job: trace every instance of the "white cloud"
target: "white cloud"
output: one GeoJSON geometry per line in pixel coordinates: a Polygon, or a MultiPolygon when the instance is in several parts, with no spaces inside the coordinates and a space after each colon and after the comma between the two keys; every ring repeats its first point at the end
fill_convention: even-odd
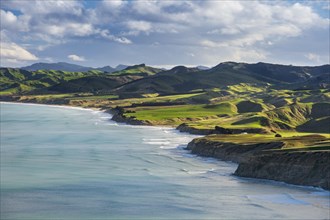
{"type": "Polygon", "coordinates": [[[252,50],[254,49],[249,50],[245,50],[240,48],[236,48],[231,55],[231,60],[241,61],[246,62],[257,62],[265,60],[267,57],[267,53],[263,51],[259,50],[252,50]]]}
{"type": "Polygon", "coordinates": [[[112,1],[107,0],[103,0],[102,3],[103,6],[110,9],[117,9],[121,7],[125,4],[126,4],[126,2],[121,0],[110,0],[112,1]]]}
{"type": "Polygon", "coordinates": [[[124,37],[114,37],[114,39],[113,40],[119,43],[124,44],[132,44],[132,41],[124,37]]]}
{"type": "Polygon", "coordinates": [[[322,58],[318,55],[313,53],[307,53],[309,54],[305,54],[305,56],[308,60],[313,61],[320,62],[320,58],[322,58]]]}
{"type": "Polygon", "coordinates": [[[151,24],[149,22],[143,21],[131,21],[127,22],[127,24],[128,28],[133,30],[140,31],[145,31],[145,32],[150,30],[151,28],[151,24]]]}
{"type": "Polygon", "coordinates": [[[12,42],[1,42],[0,54],[2,58],[3,59],[23,61],[33,61],[38,60],[38,56],[37,58],[36,56],[17,44],[12,42]]]}
{"type": "MultiPolygon", "coordinates": [[[[105,28],[101,27],[100,18],[96,19],[97,15],[97,11],[92,9],[85,9],[81,1],[69,0],[50,0],[44,1],[32,0],[30,1],[8,1],[4,2],[4,6],[21,12],[23,15],[17,16],[12,13],[13,12],[1,10],[2,28],[6,30],[11,31],[15,34],[30,33],[23,38],[30,40],[42,40],[54,44],[60,44],[65,42],[72,37],[99,37],[102,30],[108,30],[105,28]]],[[[112,34],[113,35],[105,37],[105,38],[124,44],[133,43],[126,38],[112,34]]],[[[118,7],[126,4],[122,1],[105,1],[104,4],[110,5],[118,7]]]]}
{"type": "Polygon", "coordinates": [[[12,12],[3,10],[1,8],[0,12],[1,16],[1,28],[2,30],[21,31],[27,31],[28,29],[28,24],[29,16],[22,15],[18,17],[19,16],[14,15],[12,12]]]}
{"type": "MultiPolygon", "coordinates": [[[[328,53],[325,46],[319,46],[325,42],[328,46],[328,41],[314,41],[319,37],[315,35],[329,36],[328,30],[329,18],[322,17],[311,2],[302,1],[298,3],[287,1],[192,1],[163,1],[159,0],[151,1],[126,1],[118,0],[97,2],[93,9],[82,1],[74,0],[46,0],[48,1],[39,0],[23,1],[15,0],[11,1],[3,1],[1,8],[1,29],[5,31],[12,42],[27,43],[32,44],[31,48],[39,50],[46,56],[50,56],[47,52],[63,45],[75,45],[72,51],[76,51],[78,41],[95,42],[95,44],[85,44],[90,46],[98,44],[113,46],[103,53],[112,54],[124,53],[128,55],[145,53],[144,58],[154,60],[156,56],[149,56],[145,49],[138,51],[128,50],[138,45],[145,48],[153,42],[159,43],[150,54],[157,53],[161,62],[168,53],[177,58],[178,63],[186,57],[191,59],[216,60],[224,58],[240,60],[268,59],[274,53],[279,54],[278,46],[281,45],[282,54],[295,54],[299,53],[302,60],[313,60],[312,56],[303,56],[311,51],[316,55],[320,56],[319,60],[326,60],[324,54],[328,53]],[[320,51],[307,48],[309,44],[301,46],[291,46],[297,41],[302,42],[304,38],[306,42],[312,42],[314,47],[320,48],[320,51]],[[184,55],[188,51],[196,56],[179,56],[179,54],[184,55]],[[213,58],[206,55],[211,49],[213,58]],[[129,47],[123,48],[124,44],[134,44],[129,47]],[[110,40],[119,44],[108,44],[110,40]],[[167,51],[166,47],[175,49],[167,51]],[[156,48],[164,50],[155,52],[156,48]]],[[[141,57],[134,55],[135,59],[140,61],[141,57]]],[[[126,61],[131,63],[135,61],[126,61]]]]}
{"type": "Polygon", "coordinates": [[[203,40],[199,43],[203,46],[206,47],[220,47],[221,46],[220,42],[219,44],[213,41],[209,40],[203,40]]]}
{"type": "Polygon", "coordinates": [[[68,58],[72,60],[73,61],[77,61],[82,62],[80,61],[85,61],[85,58],[84,57],[73,54],[69,55],[68,54],[68,58]]]}
{"type": "Polygon", "coordinates": [[[69,1],[65,0],[46,0],[48,1],[40,0],[32,0],[26,1],[15,0],[11,1],[3,1],[2,4],[4,7],[9,8],[20,11],[24,14],[28,14],[39,15],[43,14],[46,15],[53,13],[70,14],[77,15],[81,15],[83,7],[83,6],[80,1],[72,0],[69,1]]]}
{"type": "Polygon", "coordinates": [[[46,34],[47,33],[56,36],[61,37],[74,36],[78,36],[80,37],[85,36],[89,36],[95,33],[95,31],[92,25],[91,24],[77,23],[67,23],[63,24],[59,24],[49,25],[45,25],[40,27],[42,32],[46,34]]]}
{"type": "Polygon", "coordinates": [[[101,30],[100,33],[101,36],[106,39],[117,42],[123,44],[130,44],[133,42],[125,37],[117,37],[111,34],[110,33],[108,30],[101,30]]]}
{"type": "Polygon", "coordinates": [[[2,23],[1,24],[6,26],[14,23],[17,21],[17,18],[12,12],[8,11],[0,10],[1,18],[2,23]]]}

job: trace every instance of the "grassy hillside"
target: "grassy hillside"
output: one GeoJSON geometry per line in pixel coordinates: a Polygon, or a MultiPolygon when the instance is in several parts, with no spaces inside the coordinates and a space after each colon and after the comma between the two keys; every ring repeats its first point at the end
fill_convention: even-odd
{"type": "MultiPolygon", "coordinates": [[[[275,90],[272,88],[262,88],[258,89],[255,84],[238,84],[230,86],[226,90],[216,89],[205,91],[198,91],[191,93],[172,95],[160,95],[156,93],[145,94],[139,98],[131,98],[121,99],[117,94],[101,95],[95,96],[95,91],[92,93],[75,93],[65,97],[66,103],[85,107],[112,108],[121,107],[122,111],[124,117],[144,121],[156,125],[166,125],[177,126],[184,123],[189,127],[196,129],[208,129],[213,130],[217,127],[221,127],[227,129],[261,129],[248,132],[256,132],[261,131],[271,133],[291,132],[295,130],[302,132],[313,132],[330,133],[330,127],[328,126],[330,101],[329,97],[319,102],[301,102],[301,100],[311,99],[315,99],[315,96],[322,96],[327,97],[328,90],[303,91],[275,90]]],[[[49,101],[49,97],[43,96],[44,100],[39,96],[24,96],[24,100],[38,100],[38,102],[49,101]]],[[[108,87],[107,81],[102,79],[102,83],[108,87]]]]}
{"type": "Polygon", "coordinates": [[[111,75],[138,75],[145,76],[154,75],[157,73],[163,71],[160,69],[151,67],[144,64],[142,64],[138,65],[130,66],[122,70],[113,72],[112,71],[111,75]]]}
{"type": "Polygon", "coordinates": [[[147,77],[141,80],[125,85],[117,91],[120,93],[130,93],[141,94],[155,92],[162,94],[175,93],[184,93],[199,89],[223,88],[227,86],[240,84],[241,83],[255,84],[260,88],[271,84],[277,87],[274,88],[291,88],[293,83],[295,88],[309,88],[305,85],[310,85],[311,89],[326,88],[330,87],[326,82],[326,74],[329,74],[330,65],[326,65],[318,67],[301,67],[260,63],[252,64],[228,62],[226,63],[222,63],[208,70],[201,70],[194,68],[176,67],[168,71],[162,72],[154,76],[147,77]]]}
{"type": "Polygon", "coordinates": [[[105,93],[111,93],[112,90],[119,86],[132,81],[142,78],[143,77],[135,75],[129,76],[116,76],[100,75],[94,76],[89,76],[62,82],[51,87],[47,88],[47,91],[62,93],[79,93],[83,92],[87,93],[89,92],[94,94],[105,93]]]}
{"type": "Polygon", "coordinates": [[[72,72],[49,70],[41,70],[33,72],[15,68],[0,68],[0,95],[7,95],[21,93],[26,93],[31,91],[48,87],[59,83],[68,81],[74,79],[76,79],[87,76],[98,76],[102,74],[99,72],[72,72]]]}
{"type": "Polygon", "coordinates": [[[196,68],[189,68],[182,66],[178,66],[170,70],[162,71],[156,68],[148,67],[143,64],[129,67],[111,74],[104,74],[98,71],[90,71],[85,73],[58,71],[47,71],[41,70],[33,72],[16,69],[2,68],[0,82],[2,94],[24,93],[25,95],[16,99],[23,101],[62,103],[87,107],[96,107],[105,109],[120,107],[122,117],[142,121],[156,125],[166,125],[177,126],[183,123],[190,128],[214,130],[218,128],[237,130],[234,132],[267,132],[272,134],[287,131],[313,132],[329,133],[330,129],[328,125],[330,114],[330,92],[325,79],[329,75],[328,70],[329,65],[317,67],[300,67],[260,63],[256,64],[251,64],[227,62],[210,69],[202,71],[196,68]],[[26,95],[30,91],[38,95],[26,95]],[[46,95],[49,93],[58,93],[58,95],[46,95]],[[307,85],[302,89],[295,89],[302,86],[307,85]]]}
{"type": "Polygon", "coordinates": [[[107,93],[119,86],[129,82],[137,80],[149,75],[153,75],[161,71],[160,69],[149,67],[142,64],[140,65],[132,66],[120,71],[117,71],[110,74],[104,74],[103,71],[97,70],[91,70],[84,72],[72,72],[56,70],[45,70],[29,71],[21,69],[7,68],[1,68],[0,73],[0,95],[23,94],[34,90],[40,93],[55,92],[62,93],[85,92],[100,93],[98,92],[107,93]]]}
{"type": "Polygon", "coordinates": [[[184,68],[180,71],[174,67],[172,70],[160,73],[154,76],[147,77],[143,79],[126,85],[119,89],[117,93],[131,93],[142,94],[146,93],[155,92],[162,94],[175,93],[184,93],[193,91],[197,89],[209,89],[221,87],[229,85],[233,85],[240,82],[253,83],[262,83],[261,81],[257,80],[252,77],[242,74],[233,72],[225,69],[220,71],[216,69],[212,69],[203,71],[188,71],[184,68]]]}

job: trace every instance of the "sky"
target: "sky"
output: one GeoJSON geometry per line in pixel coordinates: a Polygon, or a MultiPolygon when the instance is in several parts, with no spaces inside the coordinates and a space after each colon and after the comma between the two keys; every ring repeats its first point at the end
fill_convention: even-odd
{"type": "Polygon", "coordinates": [[[60,0],[1,0],[1,39],[0,44],[1,59],[0,66],[5,67],[22,67],[38,62],[67,62],[91,67],[114,66],[121,64],[130,65],[144,63],[151,66],[168,68],[178,65],[194,66],[201,65],[212,67],[222,62],[228,61],[254,63],[261,62],[298,65],[320,65],[329,63],[329,25],[330,1],[286,1],[282,0],[254,1],[233,1],[227,0],[197,1],[163,0],[146,1],[94,0],[90,1],[60,0]]]}

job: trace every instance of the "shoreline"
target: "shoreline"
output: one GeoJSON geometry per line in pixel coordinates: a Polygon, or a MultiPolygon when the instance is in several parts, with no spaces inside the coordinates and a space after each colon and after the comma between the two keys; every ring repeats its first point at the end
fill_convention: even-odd
{"type": "MultiPolygon", "coordinates": [[[[185,133],[186,135],[190,135],[196,137],[194,138],[202,137],[202,135],[190,134],[192,133],[186,132],[182,132],[177,129],[173,126],[167,125],[169,126],[163,125],[151,125],[145,124],[137,125],[131,124],[124,122],[119,122],[112,119],[114,115],[114,114],[110,112],[112,110],[108,109],[97,108],[93,108],[87,107],[89,108],[84,107],[68,105],[48,104],[40,103],[20,102],[4,101],[0,101],[0,106],[2,103],[11,104],[27,105],[36,106],[44,106],[58,108],[74,109],[86,111],[90,111],[101,112],[109,115],[110,117],[109,121],[110,120],[119,124],[119,125],[126,126],[131,126],[138,127],[140,126],[141,128],[145,127],[149,127],[163,129],[169,129],[174,131],[179,134],[180,133],[185,133]]],[[[185,144],[188,145],[189,143],[185,144]]]]}
{"type": "MultiPolygon", "coordinates": [[[[0,104],[4,103],[11,104],[34,105],[48,106],[60,108],[77,109],[82,110],[103,112],[111,116],[111,120],[122,125],[139,126],[147,127],[172,129],[179,133],[184,133],[195,136],[191,142],[187,143],[185,150],[190,150],[190,153],[203,157],[209,157],[235,163],[239,165],[236,171],[232,175],[239,177],[252,179],[257,180],[278,182],[296,186],[305,187],[312,187],[321,189],[326,191],[330,191],[329,183],[326,183],[325,186],[311,185],[300,184],[295,182],[286,181],[282,179],[270,178],[267,176],[268,178],[261,176],[257,173],[251,173],[251,169],[249,170],[250,174],[246,176],[242,170],[242,165],[243,163],[243,168],[251,166],[255,161],[252,160],[255,158],[260,159],[263,155],[258,155],[260,151],[255,156],[253,151],[249,152],[248,157],[243,160],[239,159],[243,157],[242,152],[229,156],[224,155],[227,153],[225,148],[221,150],[226,153],[221,155],[215,153],[218,143],[213,143],[210,145],[209,143],[203,144],[199,146],[199,150],[193,149],[192,145],[193,146],[199,138],[202,138],[202,135],[191,133],[188,131],[181,131],[179,127],[167,126],[163,126],[141,123],[142,124],[135,123],[137,124],[132,123],[128,120],[117,121],[113,119],[116,115],[120,115],[120,112],[116,112],[116,109],[109,109],[85,107],[75,106],[69,105],[47,104],[41,103],[19,102],[4,101],[0,101],[0,104]],[[201,147],[204,151],[200,151],[201,147]],[[206,154],[205,151],[210,151],[206,154]],[[240,172],[237,172],[239,169],[240,168],[240,172]]],[[[234,148],[238,150],[243,146],[239,144],[234,148]]],[[[255,166],[263,166],[266,164],[257,164],[255,166]]],[[[232,147],[229,151],[233,152],[232,147]]],[[[268,144],[270,143],[264,143],[263,145],[268,144]]]]}
{"type": "Polygon", "coordinates": [[[67,105],[51,104],[38,103],[24,102],[20,102],[4,101],[0,101],[0,104],[4,103],[9,104],[17,104],[28,105],[32,105],[49,106],[61,108],[65,108],[78,109],[91,111],[101,111],[105,112],[105,110],[103,110],[100,108],[87,108],[76,106],[67,105]]]}

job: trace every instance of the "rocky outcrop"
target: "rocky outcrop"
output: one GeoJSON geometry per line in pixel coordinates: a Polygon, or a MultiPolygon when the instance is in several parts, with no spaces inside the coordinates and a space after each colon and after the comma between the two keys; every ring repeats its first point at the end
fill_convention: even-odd
{"type": "Polygon", "coordinates": [[[15,96],[1,95],[0,96],[0,101],[13,102],[15,102],[19,100],[19,97],[15,96]]]}
{"type": "Polygon", "coordinates": [[[124,109],[120,107],[118,107],[105,111],[113,115],[111,120],[121,123],[124,123],[132,125],[152,125],[149,122],[135,119],[134,117],[126,117],[124,114],[124,109]]]}
{"type": "Polygon", "coordinates": [[[134,119],[136,118],[126,117],[124,115],[118,114],[114,114],[111,120],[121,123],[124,123],[132,125],[151,125],[151,124],[145,121],[134,119]]]}
{"type": "Polygon", "coordinates": [[[265,150],[275,149],[279,149],[285,144],[282,142],[256,143],[250,144],[239,144],[227,142],[210,141],[205,138],[197,138],[188,144],[187,149],[192,151],[191,152],[198,155],[217,158],[223,160],[235,162],[240,163],[249,160],[249,158],[256,154],[263,154],[268,152],[265,150]]]}
{"type": "Polygon", "coordinates": [[[213,134],[240,134],[244,133],[259,134],[266,134],[269,132],[265,129],[261,128],[253,128],[239,129],[235,128],[235,129],[224,128],[219,126],[215,126],[215,128],[213,132],[213,134]]]}
{"type": "Polygon", "coordinates": [[[175,128],[181,132],[186,132],[192,134],[201,135],[205,135],[212,134],[214,130],[212,129],[199,129],[192,127],[190,127],[187,123],[183,123],[181,124],[177,127],[175,128]]]}
{"type": "Polygon", "coordinates": [[[250,158],[249,160],[243,161],[239,164],[238,168],[235,172],[235,175],[243,177],[247,177],[267,179],[281,181],[288,183],[300,185],[306,185],[320,187],[330,190],[330,151],[324,151],[286,152],[280,151],[282,152],[255,156],[250,158]]]}
{"type": "Polygon", "coordinates": [[[202,156],[212,157],[227,161],[239,163],[238,167],[234,174],[238,176],[244,177],[266,179],[285,182],[291,184],[321,187],[328,190],[330,189],[330,150],[318,151],[304,151],[274,150],[283,148],[284,143],[279,141],[259,143],[241,144],[226,142],[213,141],[207,138],[197,138],[188,144],[187,149],[191,150],[192,153],[202,156]]]}
{"type": "Polygon", "coordinates": [[[216,125],[214,129],[209,129],[197,128],[189,126],[189,124],[185,123],[181,123],[176,129],[180,131],[181,132],[186,132],[192,134],[202,135],[217,134],[240,134],[244,133],[261,134],[265,134],[269,132],[266,129],[258,128],[237,129],[225,128],[217,126],[216,125]]]}

